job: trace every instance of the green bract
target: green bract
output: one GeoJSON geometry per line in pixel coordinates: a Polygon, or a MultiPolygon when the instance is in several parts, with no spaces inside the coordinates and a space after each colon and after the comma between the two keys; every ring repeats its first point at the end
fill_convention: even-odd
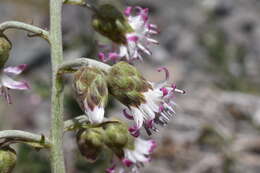
{"type": "Polygon", "coordinates": [[[128,23],[127,19],[125,17],[122,12],[121,12],[115,7],[109,4],[104,4],[106,5],[101,5],[97,10],[97,12],[93,15],[92,20],[92,25],[95,30],[106,37],[115,42],[119,44],[125,44],[126,42],[126,36],[125,38],[126,33],[133,32],[132,28],[128,23]]]}
{"type": "Polygon", "coordinates": [[[117,64],[113,65],[109,73],[108,74],[107,81],[109,89],[109,92],[117,99],[125,105],[128,106],[134,106],[138,107],[141,103],[145,103],[146,101],[144,97],[143,92],[146,92],[151,86],[135,67],[125,62],[118,62],[117,64]]]}
{"type": "Polygon", "coordinates": [[[1,33],[0,34],[0,69],[3,68],[3,67],[8,59],[9,58],[9,54],[12,47],[11,43],[6,36],[1,33]]]}
{"type": "Polygon", "coordinates": [[[101,128],[90,128],[88,129],[80,130],[77,134],[77,142],[79,149],[81,153],[88,161],[92,162],[96,161],[98,157],[102,151],[104,146],[103,138],[103,129],[101,128]]]}
{"type": "Polygon", "coordinates": [[[0,172],[3,173],[11,173],[14,167],[15,167],[16,161],[17,159],[15,150],[11,149],[13,148],[7,147],[5,147],[0,149],[0,172]]]}

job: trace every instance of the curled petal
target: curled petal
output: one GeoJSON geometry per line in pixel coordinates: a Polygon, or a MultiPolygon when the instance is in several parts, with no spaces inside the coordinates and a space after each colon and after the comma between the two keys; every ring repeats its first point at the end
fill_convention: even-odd
{"type": "Polygon", "coordinates": [[[134,119],[132,114],[131,116],[127,111],[128,110],[124,109],[123,112],[124,115],[127,119],[132,120],[134,119]]]}
{"type": "Polygon", "coordinates": [[[123,160],[122,158],[122,162],[125,166],[129,167],[133,165],[133,162],[131,160],[124,158],[123,160]]]}
{"type": "Polygon", "coordinates": [[[132,126],[134,127],[131,127],[128,129],[132,136],[137,137],[141,136],[140,135],[140,131],[137,126],[132,126]]]}
{"type": "Polygon", "coordinates": [[[16,66],[12,67],[8,67],[4,69],[4,72],[7,73],[13,74],[17,75],[21,73],[27,68],[27,64],[23,64],[16,66]]]}
{"type": "Polygon", "coordinates": [[[4,86],[10,89],[22,90],[26,90],[30,88],[27,82],[23,81],[16,81],[8,77],[9,76],[4,76],[2,80],[3,86],[4,86]]]}
{"type": "Polygon", "coordinates": [[[165,73],[165,81],[168,81],[169,79],[169,70],[165,67],[160,67],[162,68],[158,68],[157,71],[159,72],[164,71],[165,73]]]}

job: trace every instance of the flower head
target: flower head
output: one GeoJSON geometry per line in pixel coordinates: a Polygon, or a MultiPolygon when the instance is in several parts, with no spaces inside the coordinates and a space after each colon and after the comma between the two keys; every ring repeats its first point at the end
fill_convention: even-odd
{"type": "Polygon", "coordinates": [[[97,68],[87,67],[85,66],[80,68],[76,73],[75,71],[74,80],[74,84],[77,97],[77,99],[81,107],[87,115],[91,123],[100,123],[103,121],[104,115],[104,108],[107,102],[108,96],[108,91],[106,82],[105,77],[105,73],[101,70],[97,68]]]}
{"type": "Polygon", "coordinates": [[[173,100],[174,98],[174,93],[177,92],[184,93],[184,91],[177,89],[175,85],[168,86],[169,71],[165,68],[160,68],[159,71],[165,70],[166,76],[166,80],[162,82],[158,83],[149,82],[145,80],[135,67],[125,62],[119,62],[112,67],[108,75],[108,84],[110,93],[117,99],[122,103],[128,107],[129,111],[124,110],[124,114],[126,118],[131,119],[135,121],[135,126],[130,128],[131,132],[135,137],[139,135],[138,131],[143,125],[149,135],[151,133],[150,129],[157,131],[156,124],[164,126],[175,113],[173,108],[175,104],[173,100]]]}
{"type": "Polygon", "coordinates": [[[93,162],[97,160],[98,157],[102,151],[104,147],[103,136],[103,129],[101,128],[90,128],[88,129],[83,129],[78,131],[77,136],[77,144],[81,153],[89,162],[93,162]]]}
{"type": "Polygon", "coordinates": [[[131,173],[137,172],[139,167],[143,165],[145,163],[150,161],[150,154],[152,153],[156,146],[156,144],[154,140],[145,140],[138,137],[134,137],[128,132],[127,127],[125,124],[118,121],[118,123],[114,123],[109,125],[110,126],[105,127],[105,132],[106,136],[105,143],[115,154],[117,157],[112,164],[112,167],[107,169],[107,173],[114,173],[117,168],[118,172],[124,173],[127,169],[127,172],[133,172],[131,173]]]}
{"type": "Polygon", "coordinates": [[[0,74],[0,85],[1,95],[3,95],[5,99],[6,99],[9,104],[11,104],[11,100],[10,96],[8,92],[10,89],[21,90],[26,90],[30,88],[27,82],[23,81],[16,81],[9,77],[8,75],[17,75],[21,74],[26,68],[27,66],[26,64],[22,64],[17,66],[4,68],[2,72],[0,74]]]}
{"type": "Polygon", "coordinates": [[[143,8],[136,6],[138,7],[127,7],[125,10],[123,16],[115,7],[105,10],[109,13],[113,13],[108,17],[98,18],[96,16],[95,24],[93,25],[96,31],[107,37],[115,43],[117,48],[112,50],[107,50],[99,53],[99,58],[103,61],[110,61],[108,60],[117,61],[123,59],[131,62],[135,60],[143,60],[143,54],[151,55],[152,54],[149,48],[150,44],[158,44],[158,41],[152,38],[153,35],[158,34],[158,30],[156,25],[149,23],[148,8],[143,8]],[[118,17],[111,18],[112,14],[115,14],[115,10],[118,17]],[[96,22],[98,21],[102,21],[102,19],[106,22],[96,22]]]}

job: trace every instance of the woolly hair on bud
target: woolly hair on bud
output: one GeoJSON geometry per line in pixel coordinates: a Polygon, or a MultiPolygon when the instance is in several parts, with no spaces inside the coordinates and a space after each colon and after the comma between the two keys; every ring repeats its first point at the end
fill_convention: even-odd
{"type": "Polygon", "coordinates": [[[126,62],[118,62],[117,64],[113,65],[109,73],[108,74],[107,81],[109,89],[110,94],[112,95],[122,103],[127,106],[134,106],[138,107],[141,103],[145,103],[146,101],[144,98],[143,92],[147,91],[151,86],[136,68],[126,62]]]}
{"type": "Polygon", "coordinates": [[[126,39],[125,35],[129,32],[133,32],[133,30],[130,25],[129,25],[127,20],[121,11],[120,12],[117,8],[110,4],[104,4],[99,7],[97,11],[92,17],[92,25],[95,30],[96,31],[116,43],[121,44],[126,44],[126,39]]]}
{"type": "Polygon", "coordinates": [[[3,68],[3,67],[8,59],[9,58],[9,54],[12,47],[11,43],[7,37],[2,33],[0,33],[0,69],[3,68]]]}
{"type": "Polygon", "coordinates": [[[87,161],[91,162],[95,162],[103,150],[104,144],[103,139],[104,141],[103,129],[101,128],[91,128],[87,129],[83,129],[78,131],[77,136],[77,144],[81,154],[85,157],[87,161]]]}
{"type": "Polygon", "coordinates": [[[0,173],[11,173],[14,168],[16,164],[17,158],[15,150],[14,151],[11,147],[7,146],[7,147],[0,148],[0,173]]]}

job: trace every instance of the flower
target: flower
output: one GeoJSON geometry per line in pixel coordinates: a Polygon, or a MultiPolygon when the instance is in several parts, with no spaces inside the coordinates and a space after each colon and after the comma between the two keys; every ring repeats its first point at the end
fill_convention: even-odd
{"type": "Polygon", "coordinates": [[[86,114],[88,117],[90,122],[93,123],[101,123],[103,120],[105,111],[104,109],[106,105],[108,97],[108,91],[106,82],[105,77],[105,73],[100,69],[92,67],[82,66],[74,75],[74,86],[76,93],[77,97],[76,98],[80,105],[82,109],[86,114]]]}
{"type": "Polygon", "coordinates": [[[112,150],[116,157],[113,159],[111,167],[107,169],[107,173],[114,173],[117,169],[117,172],[125,173],[126,172],[132,172],[132,173],[138,170],[137,168],[141,166],[145,163],[150,161],[150,157],[151,153],[155,150],[156,144],[154,140],[146,140],[142,139],[139,137],[133,137],[128,129],[128,125],[118,120],[114,120],[109,123],[105,124],[104,123],[103,129],[104,127],[104,135],[105,137],[104,142],[107,147],[111,150],[112,150]]]}
{"type": "Polygon", "coordinates": [[[0,85],[1,95],[3,95],[5,99],[6,99],[9,104],[11,104],[11,100],[10,96],[8,92],[10,89],[21,90],[26,90],[30,88],[27,82],[23,81],[16,81],[9,77],[8,75],[10,74],[14,75],[18,75],[20,74],[26,69],[27,65],[26,64],[22,64],[17,66],[4,68],[0,74],[0,85]]]}
{"type": "Polygon", "coordinates": [[[182,90],[177,89],[175,85],[168,85],[169,73],[166,68],[161,68],[157,71],[165,71],[166,75],[166,80],[159,83],[155,83],[147,81],[139,72],[135,67],[125,62],[120,62],[112,66],[112,67],[108,75],[108,82],[109,92],[117,99],[127,107],[129,111],[124,110],[124,114],[126,118],[130,119],[135,121],[135,125],[129,130],[133,136],[137,136],[140,134],[138,131],[143,125],[147,132],[150,136],[151,132],[150,129],[157,131],[156,124],[160,125],[165,126],[169,120],[175,113],[173,108],[175,104],[173,100],[174,98],[174,93],[177,92],[184,94],[185,92],[182,90]]]}
{"type": "Polygon", "coordinates": [[[115,173],[117,169],[117,172],[120,173],[137,173],[139,172],[139,168],[145,163],[149,162],[151,160],[150,156],[156,147],[157,146],[155,141],[153,140],[146,140],[139,138],[135,138],[134,141],[134,148],[128,149],[130,148],[127,148],[123,149],[124,156],[118,159],[120,159],[120,160],[116,162],[116,161],[113,162],[111,167],[106,170],[107,173],[115,173]]]}
{"type": "Polygon", "coordinates": [[[147,91],[143,93],[145,102],[141,104],[137,107],[129,107],[129,109],[130,113],[129,113],[125,110],[124,109],[124,114],[126,118],[135,120],[136,125],[131,128],[133,136],[134,135],[138,135],[139,133],[138,131],[143,125],[149,135],[151,135],[151,133],[150,128],[154,131],[158,131],[157,127],[155,126],[158,125],[165,126],[173,115],[175,115],[175,110],[172,108],[177,105],[175,103],[173,100],[174,98],[174,93],[177,92],[183,94],[186,92],[184,90],[176,89],[176,85],[172,84],[171,86],[168,86],[169,73],[167,69],[163,67],[158,69],[159,72],[163,70],[166,74],[166,80],[162,82],[158,83],[155,83],[149,82],[151,86],[147,91]]]}
{"type": "MultiPolygon", "coordinates": [[[[100,29],[95,29],[112,40],[117,46],[117,48],[112,50],[104,50],[104,52],[100,52],[98,56],[103,61],[110,61],[108,60],[117,61],[123,59],[127,60],[127,61],[131,62],[135,60],[143,60],[143,54],[151,55],[152,54],[149,48],[150,44],[158,44],[158,41],[151,37],[159,33],[157,26],[149,23],[148,8],[142,8],[138,6],[134,7],[127,7],[124,12],[124,16],[127,22],[122,22],[124,21],[121,16],[120,20],[115,18],[117,24],[119,20],[121,25],[114,25],[113,30],[120,30],[116,28],[125,28],[119,32],[114,36],[116,34],[111,34],[111,32],[101,32],[100,29]]],[[[104,24],[101,26],[105,27],[104,24]]],[[[98,27],[93,27],[96,28],[98,27]]]]}

